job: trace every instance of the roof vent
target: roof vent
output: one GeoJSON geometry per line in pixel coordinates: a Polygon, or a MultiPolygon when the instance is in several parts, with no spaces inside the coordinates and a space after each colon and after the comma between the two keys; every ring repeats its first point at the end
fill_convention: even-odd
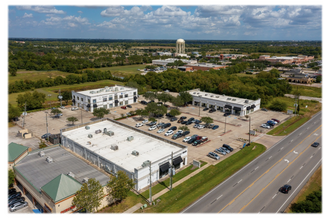
{"type": "Polygon", "coordinates": [[[231,100],[231,98],[227,98],[227,100],[231,100]]]}
{"type": "Polygon", "coordinates": [[[215,97],[212,95],[210,95],[210,97],[215,97]]]}
{"type": "Polygon", "coordinates": [[[236,99],[232,99],[232,101],[236,101],[236,99]]]}
{"type": "Polygon", "coordinates": [[[90,126],[85,126],[85,129],[88,130],[90,129],[90,126]]]}
{"type": "Polygon", "coordinates": [[[144,167],[149,166],[150,162],[151,161],[147,160],[143,162],[142,167],[144,167]]]}
{"type": "Polygon", "coordinates": [[[208,96],[208,94],[205,94],[205,96],[208,96]]]}
{"type": "Polygon", "coordinates": [[[128,138],[127,136],[127,141],[131,141],[135,139],[134,138],[133,136],[129,136],[128,138]]]}
{"type": "Polygon", "coordinates": [[[41,151],[37,154],[41,157],[44,157],[45,155],[44,151],[41,151]]]}
{"type": "Polygon", "coordinates": [[[98,134],[102,132],[101,129],[99,129],[95,131],[95,134],[98,134]]]}
{"type": "Polygon", "coordinates": [[[219,96],[216,96],[216,98],[219,98],[219,96]]]}
{"type": "Polygon", "coordinates": [[[135,150],[133,152],[132,150],[132,155],[137,156],[139,155],[139,152],[135,150]]]}
{"type": "Polygon", "coordinates": [[[245,103],[249,103],[249,100],[245,100],[245,103]]]}
{"type": "Polygon", "coordinates": [[[84,179],[83,177],[82,183],[88,183],[89,179],[90,178],[85,177],[84,179]]]}
{"type": "Polygon", "coordinates": [[[118,146],[116,144],[112,144],[110,148],[111,149],[115,151],[118,150],[118,146]]]}
{"type": "Polygon", "coordinates": [[[54,162],[52,158],[51,157],[47,157],[46,160],[46,162],[50,163],[54,162]]]}
{"type": "Polygon", "coordinates": [[[92,138],[94,136],[92,134],[88,134],[88,138],[92,138]]]}
{"type": "Polygon", "coordinates": [[[114,132],[112,131],[108,131],[106,134],[110,136],[113,136],[114,134],[114,132]]]}
{"type": "Polygon", "coordinates": [[[193,92],[193,94],[196,94],[196,92],[193,92]]]}
{"type": "Polygon", "coordinates": [[[70,171],[67,175],[73,178],[75,178],[75,174],[71,172],[70,171]]]}
{"type": "Polygon", "coordinates": [[[222,95],[225,96],[225,94],[222,95]]]}

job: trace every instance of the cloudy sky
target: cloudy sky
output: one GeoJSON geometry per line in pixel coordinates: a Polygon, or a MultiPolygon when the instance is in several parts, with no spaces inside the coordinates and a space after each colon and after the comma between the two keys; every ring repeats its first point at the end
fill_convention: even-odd
{"type": "Polygon", "coordinates": [[[258,6],[244,5],[207,5],[187,6],[170,5],[125,5],[103,6],[48,6],[22,6],[8,6],[9,38],[72,38],[115,39],[174,39],[181,38],[185,39],[228,40],[322,40],[322,8],[320,4],[307,6],[281,5],[258,6]]]}

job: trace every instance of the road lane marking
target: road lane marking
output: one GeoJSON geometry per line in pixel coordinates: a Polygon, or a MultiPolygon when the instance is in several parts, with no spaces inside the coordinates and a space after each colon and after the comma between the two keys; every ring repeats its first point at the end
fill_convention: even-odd
{"type": "Polygon", "coordinates": [[[291,178],[292,180],[294,178],[294,174],[291,178]]]}
{"type": "Polygon", "coordinates": [[[219,200],[222,196],[222,195],[218,197],[217,200],[219,200]]]}
{"type": "Polygon", "coordinates": [[[212,204],[216,201],[218,200],[216,199],[209,204],[212,204]]]}
{"type": "Polygon", "coordinates": [[[241,179],[241,180],[237,182],[239,183],[243,180],[241,179]]]}
{"type": "MultiPolygon", "coordinates": [[[[239,213],[243,211],[251,202],[253,202],[256,197],[257,197],[278,177],[292,164],[308,149],[312,146],[310,145],[305,149],[286,167],[278,174],[276,175],[274,179],[272,179],[270,183],[266,185],[263,189],[261,189],[257,195],[247,204],[240,209],[239,213]]],[[[319,136],[316,140],[320,137],[322,136],[323,135],[319,136]]],[[[300,168],[301,169],[303,166],[300,168]]]]}
{"type": "Polygon", "coordinates": [[[222,212],[225,208],[231,204],[240,196],[248,189],[252,186],[253,186],[255,182],[256,182],[261,178],[267,173],[276,165],[284,158],[296,148],[303,142],[308,138],[315,132],[323,126],[321,125],[310,134],[306,137],[290,151],[274,164],[265,172],[260,176],[251,184],[238,195],[229,203],[221,209],[218,213],[222,212]]]}
{"type": "Polygon", "coordinates": [[[310,127],[307,127],[307,131],[309,128],[310,127]]]}
{"type": "Polygon", "coordinates": [[[232,186],[234,187],[239,183],[236,183],[232,186]]]}
{"type": "Polygon", "coordinates": [[[299,168],[302,169],[304,167],[302,166],[299,168]]]}
{"type": "Polygon", "coordinates": [[[283,160],[286,161],[288,164],[289,162],[289,160],[287,159],[283,160]]]}
{"type": "Polygon", "coordinates": [[[293,142],[293,138],[292,140],[289,142],[293,142]]]}
{"type": "Polygon", "coordinates": [[[293,153],[298,154],[298,152],[294,151],[293,152],[293,153]]]}
{"type": "Polygon", "coordinates": [[[314,157],[312,156],[314,155],[310,156],[310,158],[314,157]]]}
{"type": "Polygon", "coordinates": [[[265,206],[259,211],[262,212],[265,207],[265,206]]]}
{"type": "Polygon", "coordinates": [[[300,136],[302,133],[299,134],[299,135],[300,136]]]}
{"type": "Polygon", "coordinates": [[[277,194],[276,194],[271,198],[274,199],[275,198],[277,194]]]}
{"type": "Polygon", "coordinates": [[[300,186],[305,180],[306,178],[307,180],[307,178],[313,171],[322,160],[321,158],[318,162],[307,175],[296,188],[294,191],[283,204],[277,211],[276,213],[280,212],[279,211],[285,204],[290,198],[297,190],[300,186]]]}
{"type": "Polygon", "coordinates": [[[292,180],[290,179],[286,182],[288,183],[292,180]]]}

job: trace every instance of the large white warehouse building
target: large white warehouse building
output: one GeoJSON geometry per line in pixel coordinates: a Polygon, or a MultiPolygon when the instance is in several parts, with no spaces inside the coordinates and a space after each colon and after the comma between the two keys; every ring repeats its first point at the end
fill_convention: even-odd
{"type": "Polygon", "coordinates": [[[158,136],[121,123],[110,119],[105,119],[100,122],[92,123],[88,123],[87,127],[84,125],[76,126],[72,128],[61,129],[62,144],[97,166],[114,175],[120,170],[125,172],[128,176],[134,180],[136,190],[142,189],[150,184],[150,173],[149,164],[151,161],[151,181],[154,182],[167,175],[171,164],[177,169],[181,168],[188,163],[187,159],[188,151],[186,146],[170,141],[164,139],[158,136]],[[171,153],[174,154],[171,160],[171,153]]]}
{"type": "Polygon", "coordinates": [[[76,92],[72,90],[72,101],[76,107],[80,107],[91,112],[96,108],[103,108],[108,109],[119,106],[125,105],[132,104],[136,102],[138,97],[138,92],[136,88],[132,88],[124,86],[115,85],[115,86],[98,89],[89,90],[76,92]]]}

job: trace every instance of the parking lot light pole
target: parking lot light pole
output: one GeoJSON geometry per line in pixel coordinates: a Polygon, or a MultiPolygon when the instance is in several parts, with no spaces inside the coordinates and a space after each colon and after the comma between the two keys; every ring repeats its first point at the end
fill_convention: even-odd
{"type": "Polygon", "coordinates": [[[249,146],[251,144],[250,137],[251,133],[250,135],[250,128],[251,130],[250,126],[251,122],[251,117],[248,115],[244,116],[249,119],[249,146]]]}
{"type": "Polygon", "coordinates": [[[199,118],[200,116],[200,110],[201,102],[201,98],[202,96],[200,94],[199,98],[200,96],[199,101],[199,118]]]}

